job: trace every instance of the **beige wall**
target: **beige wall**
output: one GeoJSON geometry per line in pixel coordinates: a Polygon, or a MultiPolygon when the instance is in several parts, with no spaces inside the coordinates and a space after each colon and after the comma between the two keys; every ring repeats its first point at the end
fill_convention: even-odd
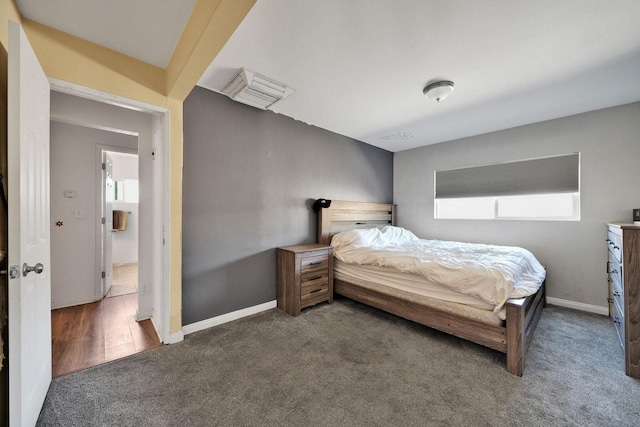
{"type": "Polygon", "coordinates": [[[14,0],[0,0],[0,42],[7,51],[7,22],[4,17],[21,23],[47,76],[53,78],[165,108],[170,111],[170,186],[171,220],[169,228],[171,253],[170,332],[175,333],[182,329],[181,271],[182,187],[182,147],[183,141],[182,118],[182,103],[206,68],[222,48],[235,29],[254,4],[256,0],[198,0],[166,71],[165,70],[31,21],[21,17],[14,0]]]}

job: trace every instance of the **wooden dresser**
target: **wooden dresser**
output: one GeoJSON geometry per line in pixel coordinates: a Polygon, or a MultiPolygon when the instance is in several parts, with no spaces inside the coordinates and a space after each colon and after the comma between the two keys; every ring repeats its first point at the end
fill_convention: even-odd
{"type": "Polygon", "coordinates": [[[608,225],[608,235],[607,239],[608,251],[607,271],[609,286],[609,310],[610,316],[614,323],[624,351],[626,375],[636,378],[640,378],[640,225],[613,223],[608,225]]]}
{"type": "Polygon", "coordinates": [[[330,245],[316,244],[299,245],[277,248],[276,252],[277,264],[277,307],[294,316],[298,316],[302,308],[308,307],[326,301],[333,303],[333,249],[330,245]]]}

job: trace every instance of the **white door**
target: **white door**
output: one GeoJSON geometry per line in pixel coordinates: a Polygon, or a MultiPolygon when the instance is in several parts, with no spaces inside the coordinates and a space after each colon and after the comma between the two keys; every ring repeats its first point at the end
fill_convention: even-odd
{"type": "Polygon", "coordinates": [[[107,294],[112,286],[113,266],[112,254],[113,246],[112,234],[113,232],[113,211],[114,189],[114,183],[112,174],[113,164],[112,160],[108,153],[103,150],[102,163],[103,167],[102,178],[102,219],[104,217],[102,229],[102,268],[103,276],[102,283],[103,297],[107,294]]]}
{"type": "Polygon", "coordinates": [[[10,426],[33,426],[36,422],[52,378],[51,339],[50,234],[49,140],[50,90],[49,84],[22,29],[17,23],[9,22],[8,81],[8,142],[9,262],[10,269],[9,290],[9,416],[10,426]]]}

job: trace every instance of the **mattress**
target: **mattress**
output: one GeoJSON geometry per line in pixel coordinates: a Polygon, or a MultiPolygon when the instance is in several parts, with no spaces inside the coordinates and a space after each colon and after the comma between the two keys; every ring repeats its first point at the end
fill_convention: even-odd
{"type": "Polygon", "coordinates": [[[434,285],[421,278],[411,274],[397,272],[383,267],[354,265],[345,263],[334,258],[334,280],[340,280],[393,297],[409,301],[443,311],[454,315],[494,326],[504,326],[504,308],[499,314],[494,314],[492,305],[463,294],[458,293],[452,290],[434,285]]]}
{"type": "Polygon", "coordinates": [[[390,286],[393,292],[400,292],[464,306],[491,312],[499,319],[505,319],[505,304],[508,298],[519,298],[535,294],[545,279],[546,272],[531,252],[523,248],[419,239],[409,231],[399,227],[385,226],[381,228],[352,230],[336,234],[331,241],[340,273],[353,279],[380,286],[390,286]]]}

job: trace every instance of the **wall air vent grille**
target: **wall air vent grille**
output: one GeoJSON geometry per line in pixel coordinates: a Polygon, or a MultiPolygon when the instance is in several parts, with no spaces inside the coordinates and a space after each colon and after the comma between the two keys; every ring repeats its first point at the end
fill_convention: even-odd
{"type": "Polygon", "coordinates": [[[276,102],[284,98],[293,93],[292,89],[274,80],[242,68],[226,87],[224,88],[223,93],[236,101],[262,109],[267,109],[276,102]]]}

